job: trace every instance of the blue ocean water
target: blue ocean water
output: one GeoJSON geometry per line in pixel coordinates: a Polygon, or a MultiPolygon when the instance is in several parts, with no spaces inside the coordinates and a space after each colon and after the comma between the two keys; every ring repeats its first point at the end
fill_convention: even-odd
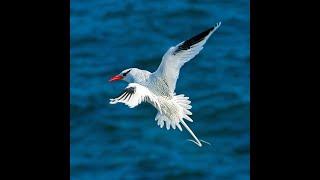
{"type": "Polygon", "coordinates": [[[136,179],[163,179],[167,178],[176,179],[184,178],[195,179],[244,180],[249,179],[250,143],[249,107],[250,103],[250,89],[249,72],[250,68],[249,19],[249,0],[182,0],[178,1],[164,0],[159,1],[137,0],[124,1],[110,0],[71,0],[71,31],[71,90],[71,145],[71,179],[75,180],[136,179]],[[201,32],[214,25],[219,21],[223,22],[221,26],[207,42],[200,54],[182,68],[176,90],[177,94],[186,94],[192,101],[193,123],[187,123],[199,138],[211,142],[211,146],[205,145],[201,148],[186,140],[192,137],[185,131],[160,129],[154,120],[157,111],[149,104],[143,104],[131,110],[123,104],[109,105],[109,98],[117,96],[127,84],[123,82],[115,83],[106,82],[110,77],[129,67],[135,67],[152,71],[156,70],[161,60],[162,56],[168,48],[201,32]]]}

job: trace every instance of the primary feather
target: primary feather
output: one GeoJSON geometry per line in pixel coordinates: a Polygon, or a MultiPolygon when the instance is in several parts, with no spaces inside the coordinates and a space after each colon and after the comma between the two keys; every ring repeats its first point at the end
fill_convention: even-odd
{"type": "Polygon", "coordinates": [[[211,35],[220,27],[221,23],[222,22],[219,22],[213,27],[197,35],[186,41],[184,41],[173,47],[169,48],[169,49],[165,54],[162,59],[162,61],[155,73],[158,77],[159,76],[163,77],[166,81],[169,87],[171,92],[175,92],[176,82],[179,76],[180,69],[185,63],[189,61],[197,55],[203,48],[203,46],[211,35]]]}

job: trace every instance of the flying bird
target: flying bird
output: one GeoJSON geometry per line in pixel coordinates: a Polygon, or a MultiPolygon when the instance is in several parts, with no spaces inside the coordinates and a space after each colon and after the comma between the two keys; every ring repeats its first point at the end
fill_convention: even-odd
{"type": "Polygon", "coordinates": [[[186,130],[191,134],[194,140],[188,139],[201,147],[203,142],[209,144],[208,142],[198,139],[191,129],[187,125],[184,120],[185,119],[191,122],[194,122],[190,117],[191,114],[190,109],[193,107],[190,105],[191,101],[183,94],[177,95],[175,92],[176,83],[179,76],[180,68],[187,62],[193,58],[202,50],[204,45],[209,38],[220,26],[222,22],[216,23],[216,25],[201,33],[168,49],[162,58],[161,63],[156,71],[152,73],[146,70],[142,70],[137,68],[131,68],[123,70],[120,74],[113,76],[109,81],[111,82],[121,80],[123,80],[129,83],[128,85],[119,96],[110,100],[110,104],[124,103],[131,108],[133,108],[143,102],[149,103],[158,110],[155,120],[161,128],[165,126],[169,130],[171,126],[174,130],[177,127],[181,132],[182,130],[181,123],[186,130]]]}

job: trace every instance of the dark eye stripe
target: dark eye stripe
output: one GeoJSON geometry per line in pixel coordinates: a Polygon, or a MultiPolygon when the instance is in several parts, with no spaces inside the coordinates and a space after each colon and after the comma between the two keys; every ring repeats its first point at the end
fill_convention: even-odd
{"type": "Polygon", "coordinates": [[[126,76],[131,70],[131,69],[126,72],[122,74],[124,75],[122,76],[126,76]]]}

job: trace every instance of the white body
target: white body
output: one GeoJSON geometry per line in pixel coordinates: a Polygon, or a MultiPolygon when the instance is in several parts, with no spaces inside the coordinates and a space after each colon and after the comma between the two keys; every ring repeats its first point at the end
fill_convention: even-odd
{"type": "Polygon", "coordinates": [[[221,23],[219,23],[214,27],[209,29],[198,35],[171,48],[166,52],[158,69],[154,73],[150,73],[149,71],[132,68],[124,71],[124,80],[130,83],[129,84],[121,95],[116,98],[110,100],[110,104],[124,103],[132,108],[144,101],[153,105],[158,111],[155,119],[161,128],[166,124],[166,128],[169,130],[170,128],[182,130],[180,123],[188,130],[195,140],[189,140],[201,147],[202,145],[200,141],[206,142],[198,139],[184,121],[183,118],[193,123],[193,121],[189,116],[193,114],[189,111],[191,108],[189,97],[185,97],[184,95],[176,95],[175,90],[176,82],[179,76],[179,72],[181,67],[199,53],[203,48],[203,46],[215,30],[218,29],[221,23]]]}

